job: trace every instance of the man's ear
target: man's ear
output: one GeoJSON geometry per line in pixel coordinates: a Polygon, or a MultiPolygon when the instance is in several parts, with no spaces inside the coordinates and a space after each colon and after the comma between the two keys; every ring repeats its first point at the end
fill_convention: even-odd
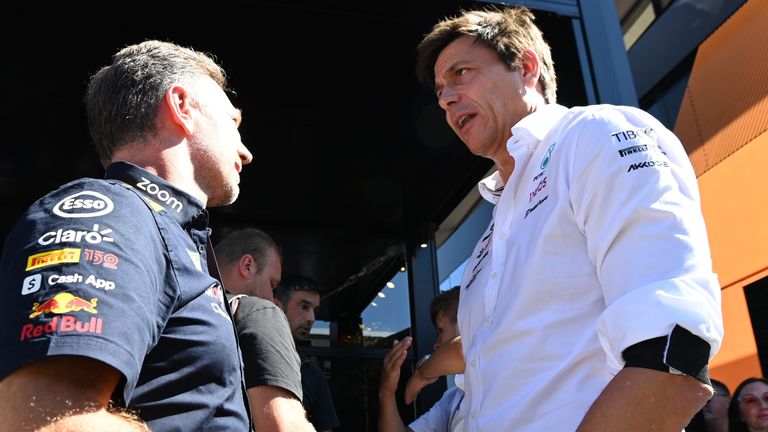
{"type": "Polygon", "coordinates": [[[249,254],[244,254],[238,262],[238,270],[241,276],[246,279],[251,279],[253,275],[257,273],[256,263],[253,257],[249,254]]]}
{"type": "Polygon", "coordinates": [[[191,135],[194,130],[192,99],[192,96],[187,86],[180,84],[173,84],[165,94],[164,102],[170,114],[172,121],[179,125],[187,135],[191,135]]]}
{"type": "Polygon", "coordinates": [[[534,51],[530,49],[526,49],[521,52],[520,56],[522,75],[523,80],[526,86],[536,88],[540,77],[540,63],[538,57],[534,51]]]}

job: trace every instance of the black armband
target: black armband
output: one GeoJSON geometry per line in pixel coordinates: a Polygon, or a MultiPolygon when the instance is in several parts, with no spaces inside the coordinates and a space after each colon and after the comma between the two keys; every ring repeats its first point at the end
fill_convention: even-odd
{"type": "Polygon", "coordinates": [[[708,362],[710,350],[710,345],[705,341],[677,324],[668,336],[659,337],[643,341],[626,348],[622,354],[625,361],[625,367],[636,367],[686,375],[690,376],[706,384],[710,385],[708,362]]]}

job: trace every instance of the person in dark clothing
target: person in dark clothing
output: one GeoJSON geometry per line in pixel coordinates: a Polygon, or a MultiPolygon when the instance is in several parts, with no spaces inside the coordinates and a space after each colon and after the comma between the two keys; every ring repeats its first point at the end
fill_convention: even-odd
{"type": "Polygon", "coordinates": [[[253,227],[231,232],[216,245],[215,251],[220,264],[223,282],[229,298],[241,348],[252,418],[256,430],[281,431],[315,431],[307,420],[302,400],[300,361],[286,316],[273,302],[273,290],[281,280],[282,266],[279,248],[269,235],[253,227]]]}
{"type": "MultiPolygon", "coordinates": [[[[275,290],[275,302],[286,314],[295,341],[307,341],[315,320],[315,313],[320,304],[320,295],[314,283],[306,278],[291,278],[282,281],[275,290]]],[[[311,422],[318,431],[330,431],[340,425],[329,388],[323,372],[319,366],[306,357],[302,356],[301,369],[301,377],[304,396],[303,403],[311,422]]]]}
{"type": "Polygon", "coordinates": [[[239,196],[239,171],[253,159],[238,134],[242,114],[228,99],[225,73],[210,56],[169,42],[149,41],[123,48],[91,78],[85,98],[90,132],[106,174],[104,179],[79,179],[54,190],[30,206],[8,236],[0,263],[0,274],[5,282],[0,293],[0,353],[0,424],[4,430],[148,430],[250,430],[250,423],[237,341],[215,265],[210,245],[207,207],[229,205],[239,196]]]}

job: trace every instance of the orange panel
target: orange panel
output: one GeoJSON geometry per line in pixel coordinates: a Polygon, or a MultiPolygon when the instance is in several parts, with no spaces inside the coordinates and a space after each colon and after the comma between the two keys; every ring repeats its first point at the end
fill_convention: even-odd
{"type": "Polygon", "coordinates": [[[765,133],[698,178],[702,201],[702,209],[706,223],[712,252],[714,270],[718,275],[722,287],[727,287],[768,267],[768,192],[765,187],[768,183],[768,133],[765,133]]]}
{"type": "Polygon", "coordinates": [[[748,1],[711,36],[699,47],[678,118],[675,131],[687,149],[698,175],[709,170],[757,136],[768,130],[768,44],[764,43],[766,30],[768,26],[768,8],[765,1],[748,1]]]}
{"type": "Polygon", "coordinates": [[[725,331],[722,347],[711,363],[711,376],[724,382],[733,390],[744,378],[762,374],[750,318],[743,290],[745,285],[768,275],[768,193],[765,188],[768,183],[768,54],[768,44],[764,43],[768,22],[768,1],[749,0],[699,47],[674,130],[685,146],[698,177],[702,200],[702,209],[707,224],[714,268],[723,289],[723,312],[725,331]]]}

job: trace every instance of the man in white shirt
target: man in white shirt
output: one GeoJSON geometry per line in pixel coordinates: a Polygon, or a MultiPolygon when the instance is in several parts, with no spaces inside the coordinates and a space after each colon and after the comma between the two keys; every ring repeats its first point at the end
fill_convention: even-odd
{"type": "Polygon", "coordinates": [[[418,72],[421,80],[433,86],[450,126],[473,153],[493,160],[499,170],[479,184],[481,195],[495,205],[492,221],[472,254],[463,278],[459,315],[460,338],[442,346],[410,379],[405,394],[407,403],[436,375],[465,372],[465,424],[468,431],[680,431],[711,395],[707,361],[718,351],[722,336],[720,290],[712,265],[695,175],[680,141],[651,115],[632,107],[604,105],[568,108],[556,104],[556,79],[549,49],[527,8],[509,8],[496,10],[470,11],[438,23],[419,45],[418,72]]]}

